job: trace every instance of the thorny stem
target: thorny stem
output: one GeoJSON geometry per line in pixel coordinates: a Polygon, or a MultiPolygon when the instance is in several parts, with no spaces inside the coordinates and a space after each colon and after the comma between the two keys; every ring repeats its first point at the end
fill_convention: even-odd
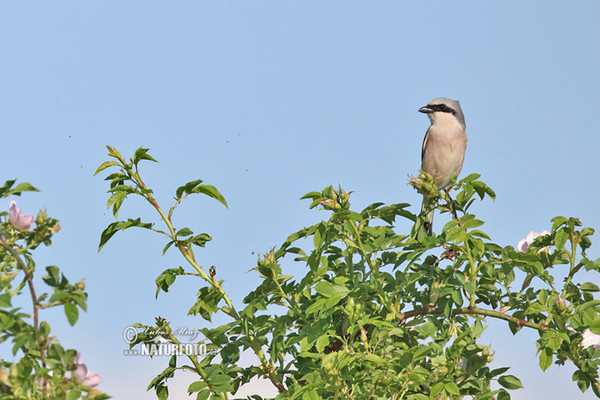
{"type": "MultiPolygon", "coordinates": [[[[532,322],[499,312],[499,311],[484,309],[477,307],[464,307],[452,310],[451,314],[452,316],[459,315],[481,315],[504,320],[511,322],[520,327],[524,326],[541,331],[548,329],[547,325],[532,322]]],[[[443,315],[445,311],[443,308],[437,308],[433,306],[429,306],[425,307],[421,307],[404,313],[398,313],[396,317],[401,320],[412,317],[429,314],[438,315],[443,315]]]]}

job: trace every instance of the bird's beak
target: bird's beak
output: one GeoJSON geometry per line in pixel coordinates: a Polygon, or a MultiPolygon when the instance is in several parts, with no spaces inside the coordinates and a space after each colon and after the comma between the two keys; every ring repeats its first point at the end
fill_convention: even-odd
{"type": "Polygon", "coordinates": [[[427,106],[422,106],[424,107],[421,107],[418,111],[422,113],[426,113],[426,114],[434,112],[432,109],[427,106]]]}

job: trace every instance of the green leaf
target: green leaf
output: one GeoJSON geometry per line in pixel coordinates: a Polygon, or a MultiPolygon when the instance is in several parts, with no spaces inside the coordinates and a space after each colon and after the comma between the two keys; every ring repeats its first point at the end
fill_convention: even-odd
{"type": "Polygon", "coordinates": [[[68,282],[66,278],[60,272],[59,268],[56,266],[46,266],[47,275],[42,276],[42,280],[48,285],[52,287],[64,287],[68,282]]]}
{"type": "Polygon", "coordinates": [[[120,164],[116,161],[106,161],[100,165],[94,174],[94,176],[96,175],[105,169],[112,166],[117,166],[120,164]]]}
{"type": "Polygon", "coordinates": [[[444,388],[444,383],[442,382],[437,382],[432,388],[430,394],[432,398],[436,398],[434,397],[441,393],[444,388]]]}
{"type": "Polygon", "coordinates": [[[120,153],[116,150],[117,149],[107,145],[108,153],[108,155],[114,158],[121,159],[122,159],[122,157],[120,153]]]}
{"type": "Polygon", "coordinates": [[[207,387],[207,386],[206,382],[202,381],[198,381],[191,383],[188,388],[188,394],[190,394],[194,392],[198,392],[203,389],[207,387]]]}
{"type": "Polygon", "coordinates": [[[109,224],[107,228],[102,232],[99,246],[98,250],[99,252],[102,248],[108,241],[113,236],[122,228],[120,228],[120,224],[119,222],[116,222],[109,224]]]}
{"type": "Polygon", "coordinates": [[[146,153],[150,150],[149,149],[140,147],[136,150],[134,154],[133,161],[136,165],[142,160],[147,160],[155,162],[157,162],[157,160],[156,160],[148,154],[146,153]]]}
{"type": "Polygon", "coordinates": [[[559,250],[563,249],[567,240],[568,240],[569,235],[568,231],[564,228],[557,231],[555,236],[555,240],[556,248],[559,250]]]}
{"type": "Polygon", "coordinates": [[[540,368],[544,371],[552,364],[553,358],[553,354],[551,349],[549,348],[544,348],[540,353],[539,358],[539,362],[540,368]]]}
{"type": "Polygon", "coordinates": [[[7,308],[11,307],[11,295],[8,293],[2,293],[4,294],[0,294],[0,308],[7,308]]]}
{"type": "Polygon", "coordinates": [[[157,384],[155,387],[155,391],[158,399],[161,400],[167,400],[169,396],[168,387],[165,385],[161,383],[162,384],[157,384]]]}
{"type": "Polygon", "coordinates": [[[68,391],[66,396],[66,400],[76,400],[80,398],[81,394],[80,390],[72,389],[68,391]]]}
{"type": "Polygon", "coordinates": [[[118,217],[118,213],[124,201],[128,195],[134,192],[134,189],[128,186],[122,185],[121,188],[126,187],[132,190],[131,191],[125,190],[120,190],[116,191],[111,195],[107,201],[107,210],[112,204],[113,210],[113,215],[116,219],[118,217]]]}
{"type": "Polygon", "coordinates": [[[346,286],[338,284],[334,285],[327,281],[320,281],[315,287],[316,292],[326,297],[338,297],[341,299],[345,297],[350,291],[346,286]]]}
{"type": "Polygon", "coordinates": [[[157,277],[155,281],[157,288],[155,296],[157,299],[159,294],[160,290],[167,292],[172,284],[175,282],[176,276],[185,274],[183,267],[174,268],[168,269],[164,271],[157,277]]]}
{"type": "Polygon", "coordinates": [[[317,393],[315,390],[311,389],[303,393],[302,398],[302,400],[318,400],[322,398],[317,394],[317,393]]]}
{"type": "Polygon", "coordinates": [[[578,370],[577,370],[573,373],[572,378],[572,380],[576,382],[579,388],[582,392],[584,392],[589,388],[591,383],[589,378],[584,371],[578,370]]]}
{"type": "Polygon", "coordinates": [[[64,306],[64,311],[68,321],[71,326],[74,326],[78,319],[78,309],[75,304],[69,303],[65,303],[64,306]]]}
{"type": "Polygon", "coordinates": [[[198,400],[207,400],[209,397],[211,393],[212,392],[208,389],[202,390],[204,391],[199,392],[196,398],[198,400]]]}
{"type": "Polygon", "coordinates": [[[326,334],[321,336],[317,339],[316,345],[317,351],[320,353],[322,353],[326,346],[328,346],[330,342],[329,335],[326,334]]]}
{"type": "Polygon", "coordinates": [[[211,236],[205,233],[202,233],[188,239],[187,241],[195,245],[200,247],[204,247],[207,242],[212,240],[211,236]]]}
{"type": "Polygon", "coordinates": [[[516,377],[512,375],[502,375],[498,380],[499,384],[508,389],[512,390],[522,388],[523,386],[520,380],[516,377]]]}
{"type": "Polygon", "coordinates": [[[187,183],[176,190],[176,194],[175,199],[179,201],[183,195],[194,194],[203,194],[208,196],[220,202],[227,207],[229,207],[225,199],[221,194],[214,186],[210,185],[202,185],[203,180],[196,180],[187,183]]]}
{"type": "Polygon", "coordinates": [[[497,396],[497,400],[510,400],[511,398],[510,394],[503,389],[500,389],[497,396]]]}
{"type": "Polygon", "coordinates": [[[583,292],[596,292],[600,291],[600,288],[596,285],[590,282],[586,282],[581,285],[580,290],[583,292]]]}
{"type": "Polygon", "coordinates": [[[327,299],[321,298],[312,303],[305,311],[306,314],[309,315],[317,311],[322,311],[324,308],[327,299]]]}
{"type": "Polygon", "coordinates": [[[163,249],[162,254],[164,255],[169,248],[175,243],[175,241],[171,241],[167,243],[163,249]]]}
{"type": "Polygon", "coordinates": [[[99,246],[98,251],[100,251],[107,242],[120,230],[125,230],[132,227],[137,227],[141,228],[150,229],[153,227],[153,223],[148,223],[142,222],[140,218],[134,219],[136,220],[130,219],[126,221],[119,221],[109,224],[106,229],[102,232],[99,246]]]}
{"type": "Polygon", "coordinates": [[[466,281],[464,284],[464,287],[467,292],[467,293],[471,294],[475,293],[476,289],[476,287],[474,283],[470,281],[466,281]]]}
{"type": "Polygon", "coordinates": [[[183,236],[181,237],[192,235],[193,233],[194,232],[190,229],[186,227],[186,228],[181,229],[178,231],[176,233],[177,236],[183,236]]]}
{"type": "Polygon", "coordinates": [[[13,195],[20,196],[22,192],[35,191],[40,191],[28,183],[22,183],[13,188],[12,187],[17,180],[8,180],[0,189],[0,198],[4,198],[13,195]]]}
{"type": "Polygon", "coordinates": [[[453,382],[449,382],[444,384],[444,388],[449,394],[456,395],[458,396],[460,393],[458,386],[453,382]]]}
{"type": "Polygon", "coordinates": [[[494,377],[503,373],[510,369],[509,367],[502,367],[493,370],[489,373],[491,377],[494,377]]]}
{"type": "Polygon", "coordinates": [[[23,192],[27,192],[31,191],[38,192],[39,190],[28,183],[22,183],[20,184],[19,184],[14,188],[10,190],[9,194],[15,195],[19,195],[23,192]]]}

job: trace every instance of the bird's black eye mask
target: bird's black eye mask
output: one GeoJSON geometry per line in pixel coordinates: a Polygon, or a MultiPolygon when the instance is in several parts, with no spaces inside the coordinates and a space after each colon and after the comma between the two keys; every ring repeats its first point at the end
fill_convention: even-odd
{"type": "Polygon", "coordinates": [[[441,112],[452,113],[450,114],[456,115],[456,111],[450,107],[444,104],[432,104],[427,107],[434,111],[441,112]]]}

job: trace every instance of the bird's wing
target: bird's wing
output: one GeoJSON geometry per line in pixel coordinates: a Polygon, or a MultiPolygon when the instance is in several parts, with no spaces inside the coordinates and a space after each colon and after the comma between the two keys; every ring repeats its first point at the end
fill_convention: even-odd
{"type": "Polygon", "coordinates": [[[431,127],[427,129],[427,130],[423,140],[421,156],[421,162],[423,162],[424,155],[427,143],[430,133],[431,127]]]}

